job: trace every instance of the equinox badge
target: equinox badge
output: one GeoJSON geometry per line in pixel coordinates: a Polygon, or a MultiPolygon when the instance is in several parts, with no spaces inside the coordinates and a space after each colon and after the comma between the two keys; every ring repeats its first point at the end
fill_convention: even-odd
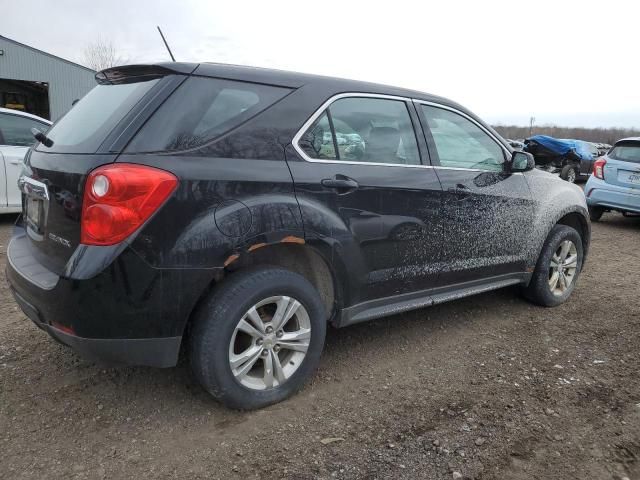
{"type": "Polygon", "coordinates": [[[64,246],[68,248],[71,248],[71,242],[68,240],[56,235],[52,233],[49,233],[48,236],[49,239],[64,246]]]}

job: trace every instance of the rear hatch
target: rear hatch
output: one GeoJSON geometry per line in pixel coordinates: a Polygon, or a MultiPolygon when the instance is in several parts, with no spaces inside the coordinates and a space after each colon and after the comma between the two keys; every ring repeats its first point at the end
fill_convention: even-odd
{"type": "Polygon", "coordinates": [[[119,154],[148,117],[186,77],[180,74],[190,73],[196,66],[185,64],[174,64],[170,66],[129,66],[110,69],[96,74],[98,85],[83,98],[45,134],[53,143],[47,146],[41,143],[27,155],[24,172],[19,181],[23,197],[23,220],[31,246],[31,251],[38,261],[50,270],[60,275],[65,271],[65,266],[80,242],[80,222],[85,182],[88,174],[98,166],[114,162],[119,154]]]}
{"type": "Polygon", "coordinates": [[[640,140],[624,140],[617,143],[606,156],[606,163],[604,171],[604,178],[606,182],[617,186],[630,188],[632,192],[636,191],[640,195],[640,140]]]}

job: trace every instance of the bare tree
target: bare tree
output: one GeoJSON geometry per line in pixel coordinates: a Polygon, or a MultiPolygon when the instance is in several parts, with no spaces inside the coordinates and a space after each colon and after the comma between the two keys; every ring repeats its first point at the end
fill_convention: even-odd
{"type": "MultiPolygon", "coordinates": [[[[549,124],[536,126],[535,130],[537,134],[547,135],[558,138],[563,138],[578,139],[593,142],[613,144],[617,140],[627,137],[640,136],[640,129],[636,128],[602,128],[565,127],[549,124]]],[[[501,125],[497,125],[493,127],[505,138],[518,139],[524,139],[531,135],[531,126],[501,125]]]]}
{"type": "Polygon", "coordinates": [[[84,63],[89,67],[97,71],[112,67],[123,63],[123,57],[118,52],[115,46],[109,39],[99,38],[87,46],[84,51],[84,63]]]}

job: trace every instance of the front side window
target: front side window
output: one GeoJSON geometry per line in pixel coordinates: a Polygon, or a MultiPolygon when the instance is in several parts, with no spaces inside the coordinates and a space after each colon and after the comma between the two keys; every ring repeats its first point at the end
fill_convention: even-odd
{"type": "Polygon", "coordinates": [[[33,119],[16,115],[0,113],[0,145],[21,146],[31,146],[36,142],[30,128],[36,128],[41,131],[47,131],[48,125],[33,119]]]}
{"type": "Polygon", "coordinates": [[[202,145],[226,133],[259,113],[289,93],[290,89],[251,83],[204,77],[191,77],[178,88],[153,115],[127,148],[127,152],[150,152],[183,150],[202,145]]]}
{"type": "Polygon", "coordinates": [[[423,112],[434,140],[441,166],[450,167],[475,169],[491,171],[502,171],[505,158],[503,148],[495,141],[481,128],[463,116],[445,109],[426,105],[422,105],[423,112]]]}
{"type": "Polygon", "coordinates": [[[329,107],[303,135],[298,143],[300,147],[311,159],[334,159],[353,162],[420,165],[420,157],[413,127],[405,102],[378,98],[350,97],[336,100],[329,107]]]}

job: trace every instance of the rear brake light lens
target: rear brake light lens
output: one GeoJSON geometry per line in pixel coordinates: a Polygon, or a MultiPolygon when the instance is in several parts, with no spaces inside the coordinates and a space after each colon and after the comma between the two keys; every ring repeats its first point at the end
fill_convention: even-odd
{"type": "Polygon", "coordinates": [[[169,172],[148,166],[129,164],[112,164],[95,169],[87,178],[82,209],[81,232],[81,243],[88,245],[113,245],[122,241],[134,232],[161,206],[177,187],[178,179],[169,172]]]}
{"type": "Polygon", "coordinates": [[[593,175],[597,178],[604,180],[604,170],[606,163],[606,159],[602,158],[598,158],[594,163],[593,170],[593,175]]]}

